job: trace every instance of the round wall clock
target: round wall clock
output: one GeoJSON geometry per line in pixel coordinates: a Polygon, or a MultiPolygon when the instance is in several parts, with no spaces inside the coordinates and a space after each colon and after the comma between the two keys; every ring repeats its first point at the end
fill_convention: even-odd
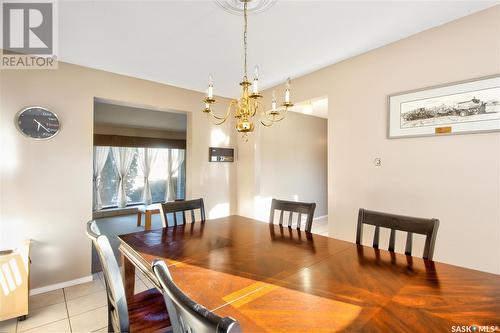
{"type": "Polygon", "coordinates": [[[27,136],[37,140],[42,140],[51,138],[59,132],[60,128],[60,123],[56,114],[43,107],[33,106],[24,109],[20,111],[17,117],[17,124],[20,131],[27,136]]]}

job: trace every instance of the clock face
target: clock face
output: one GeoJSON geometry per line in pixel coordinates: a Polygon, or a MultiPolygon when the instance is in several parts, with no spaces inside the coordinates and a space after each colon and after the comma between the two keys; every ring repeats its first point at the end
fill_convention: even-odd
{"type": "Polygon", "coordinates": [[[17,122],[19,130],[26,136],[39,140],[48,139],[54,136],[59,132],[60,126],[59,120],[56,114],[42,107],[29,107],[19,112],[17,122]]]}

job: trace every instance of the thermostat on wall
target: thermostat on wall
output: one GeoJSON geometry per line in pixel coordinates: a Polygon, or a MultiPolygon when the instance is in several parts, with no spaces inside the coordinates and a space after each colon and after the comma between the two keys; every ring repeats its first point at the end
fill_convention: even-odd
{"type": "Polygon", "coordinates": [[[210,147],[209,150],[209,162],[233,162],[234,160],[234,149],[232,148],[220,148],[210,147]]]}

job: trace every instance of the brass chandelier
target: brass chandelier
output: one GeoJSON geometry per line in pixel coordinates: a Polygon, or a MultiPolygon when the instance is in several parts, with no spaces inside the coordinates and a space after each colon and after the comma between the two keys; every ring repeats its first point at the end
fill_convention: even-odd
{"type": "Polygon", "coordinates": [[[241,98],[232,100],[229,104],[226,113],[221,116],[215,114],[212,109],[212,106],[216,101],[213,94],[213,76],[209,75],[208,89],[206,98],[204,99],[205,107],[202,111],[217,125],[221,125],[228,119],[232,112],[237,120],[236,129],[238,132],[242,133],[245,141],[248,133],[254,131],[254,124],[252,120],[256,115],[260,116],[260,121],[263,126],[269,127],[285,118],[288,110],[293,104],[290,100],[290,78],[287,78],[284,95],[284,101],[280,107],[277,106],[276,95],[273,90],[271,109],[266,111],[263,107],[259,100],[263,97],[259,92],[258,82],[259,78],[258,67],[256,66],[252,84],[248,79],[247,72],[247,37],[248,17],[247,8],[248,2],[253,0],[238,0],[243,2],[244,30],[243,36],[244,52],[244,71],[243,80],[240,84],[242,91],[241,98]]]}

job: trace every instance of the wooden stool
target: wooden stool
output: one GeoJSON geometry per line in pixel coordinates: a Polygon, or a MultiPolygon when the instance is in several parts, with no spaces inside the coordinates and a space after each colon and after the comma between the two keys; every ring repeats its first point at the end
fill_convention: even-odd
{"type": "Polygon", "coordinates": [[[142,215],[145,215],[145,230],[150,230],[151,228],[151,223],[152,215],[156,214],[160,214],[160,204],[153,204],[149,205],[143,205],[138,207],[137,214],[137,226],[141,226],[142,222],[141,224],[142,215]]]}

